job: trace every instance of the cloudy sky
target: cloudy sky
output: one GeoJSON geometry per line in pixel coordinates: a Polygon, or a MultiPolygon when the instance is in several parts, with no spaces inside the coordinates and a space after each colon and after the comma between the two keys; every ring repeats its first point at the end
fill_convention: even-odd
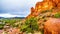
{"type": "Polygon", "coordinates": [[[26,17],[30,12],[30,8],[35,6],[36,3],[40,1],[43,1],[41,0],[0,0],[0,17],[26,17]]]}

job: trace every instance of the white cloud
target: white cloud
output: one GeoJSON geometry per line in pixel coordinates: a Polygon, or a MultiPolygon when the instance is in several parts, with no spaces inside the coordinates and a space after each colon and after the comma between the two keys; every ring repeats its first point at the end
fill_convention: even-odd
{"type": "Polygon", "coordinates": [[[19,17],[19,15],[15,15],[9,14],[0,14],[0,17],[4,17],[6,18],[9,17],[7,18],[12,17],[19,17]]]}
{"type": "MultiPolygon", "coordinates": [[[[16,14],[24,14],[25,17],[27,15],[30,13],[30,8],[34,6],[35,6],[36,3],[41,1],[43,0],[0,0],[0,2],[1,6],[0,7],[2,6],[2,9],[6,11],[6,12],[10,14],[4,14],[6,15],[2,14],[1,15],[1,16],[8,17],[12,17],[12,13],[15,13],[14,17],[15,15],[16,17],[16,14]],[[9,16],[4,16],[7,15],[9,16]],[[27,12],[28,10],[28,14],[27,12]],[[25,11],[25,12],[24,13],[24,11],[25,11]],[[25,14],[26,14],[26,15],[25,15],[25,14]]],[[[21,16],[23,15],[19,15],[21,16]]],[[[1,13],[1,12],[0,11],[0,13],[1,13]]]]}
{"type": "Polygon", "coordinates": [[[35,6],[36,3],[41,1],[43,0],[2,0],[1,2],[4,9],[9,9],[7,10],[12,9],[18,9],[22,7],[22,8],[26,6],[28,6],[28,8],[32,8],[30,7],[35,6]]]}

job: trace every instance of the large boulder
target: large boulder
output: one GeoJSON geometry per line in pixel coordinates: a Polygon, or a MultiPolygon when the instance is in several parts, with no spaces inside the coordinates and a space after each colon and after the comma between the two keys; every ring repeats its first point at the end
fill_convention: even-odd
{"type": "Polygon", "coordinates": [[[45,21],[44,28],[44,34],[60,34],[60,18],[50,18],[46,23],[45,21]]]}

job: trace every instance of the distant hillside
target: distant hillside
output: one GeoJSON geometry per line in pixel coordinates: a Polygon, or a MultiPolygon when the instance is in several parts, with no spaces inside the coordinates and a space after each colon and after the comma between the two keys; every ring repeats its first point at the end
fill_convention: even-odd
{"type": "Polygon", "coordinates": [[[23,19],[26,17],[15,17],[13,18],[23,19]]]}
{"type": "Polygon", "coordinates": [[[26,17],[12,17],[8,18],[0,17],[1,20],[2,18],[5,19],[24,19],[26,17]]]}
{"type": "Polygon", "coordinates": [[[3,18],[5,17],[0,17],[0,19],[3,18]]]}

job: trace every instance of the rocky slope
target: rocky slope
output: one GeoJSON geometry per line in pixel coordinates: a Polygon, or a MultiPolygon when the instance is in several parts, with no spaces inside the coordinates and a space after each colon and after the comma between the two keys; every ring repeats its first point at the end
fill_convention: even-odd
{"type": "MultiPolygon", "coordinates": [[[[33,8],[33,7],[31,8],[31,14],[30,14],[26,17],[26,19],[32,18],[31,17],[34,17],[37,18],[39,20],[37,22],[39,26],[39,29],[44,29],[46,27],[44,25],[47,24],[46,26],[48,26],[49,23],[44,23],[47,21],[51,18],[53,19],[53,18],[59,17],[60,18],[60,17],[59,17],[60,15],[58,14],[58,16],[55,16],[56,15],[56,13],[60,13],[60,0],[43,0],[42,2],[37,2],[35,8],[33,8]]],[[[47,32],[47,33],[44,33],[44,34],[47,34],[48,33],[48,34],[51,34],[47,32]]],[[[51,24],[49,26],[51,26],[51,24]]],[[[48,29],[49,27],[47,27],[48,29]]],[[[55,21],[53,20],[53,21],[55,21]]],[[[51,22],[50,22],[51,23],[51,22]]],[[[53,23],[53,22],[52,22],[53,23]]],[[[56,22],[57,23],[57,22],[56,22]]],[[[57,26],[57,25],[56,26],[57,26]]],[[[57,27],[56,28],[57,28],[57,27]]],[[[48,30],[49,31],[49,30],[48,30]]],[[[45,32],[45,31],[44,31],[45,32]]],[[[51,32],[52,33],[52,32],[51,32]]],[[[55,34],[55,33],[54,34],[55,34]]]]}

